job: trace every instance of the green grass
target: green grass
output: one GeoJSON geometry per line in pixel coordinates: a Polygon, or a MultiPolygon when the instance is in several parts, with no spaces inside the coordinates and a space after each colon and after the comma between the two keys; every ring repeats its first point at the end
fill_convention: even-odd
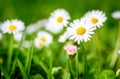
{"type": "MultiPolygon", "coordinates": [[[[105,12],[107,16],[107,20],[101,28],[96,30],[90,41],[86,43],[83,43],[85,50],[82,50],[82,46],[77,52],[77,56],[78,56],[68,63],[68,59],[66,55],[66,51],[64,49],[64,45],[65,47],[66,43],[58,43],[57,40],[60,34],[56,35],[53,35],[54,39],[54,43],[50,45],[50,48],[46,47],[40,50],[36,48],[31,44],[28,49],[23,47],[22,46],[22,42],[27,39],[28,40],[33,41],[33,40],[37,34],[37,33],[30,35],[25,34],[23,38],[20,43],[17,43],[9,40],[11,40],[9,35],[4,34],[2,39],[0,39],[0,74],[1,79],[16,79],[20,78],[31,79],[45,79],[50,78],[50,79],[54,77],[54,79],[70,79],[70,73],[75,78],[79,76],[80,78],[81,79],[111,79],[115,79],[115,72],[120,68],[120,56],[113,52],[117,52],[116,48],[120,49],[119,45],[120,41],[116,42],[119,36],[118,35],[118,30],[120,26],[119,27],[118,21],[112,18],[111,16],[112,12],[117,11],[115,10],[120,10],[120,0],[0,0],[0,24],[8,19],[17,19],[22,20],[25,24],[26,27],[30,24],[49,17],[51,12],[56,9],[59,8],[63,8],[67,10],[70,13],[71,17],[71,23],[74,19],[78,19],[80,18],[87,12],[94,9],[97,10],[97,9],[101,10],[105,12]],[[53,67],[60,67],[63,69],[59,70],[59,69],[54,73],[51,72],[53,67]],[[87,52],[86,53],[86,58],[84,61],[84,55],[83,51],[87,52]],[[85,66],[85,72],[87,70],[87,74],[86,72],[84,74],[84,64],[85,66]],[[8,55],[10,52],[10,55],[12,51],[12,57],[8,55]],[[50,61],[50,56],[52,52],[52,58],[50,61]],[[114,60],[111,62],[112,55],[114,60]],[[14,46],[8,46],[12,44],[14,46]],[[106,69],[110,69],[108,70],[106,72],[106,69]],[[2,64],[1,62],[2,60],[3,62],[2,64]],[[107,78],[104,77],[107,76],[107,78]],[[117,57],[118,59],[115,58],[117,57]],[[9,62],[8,60],[9,57],[9,62]],[[83,62],[88,62],[86,63],[83,62]],[[79,70],[76,69],[78,68],[79,70]],[[71,71],[72,68],[72,73],[71,71]]],[[[42,30],[44,29],[39,29],[42,30]]]]}

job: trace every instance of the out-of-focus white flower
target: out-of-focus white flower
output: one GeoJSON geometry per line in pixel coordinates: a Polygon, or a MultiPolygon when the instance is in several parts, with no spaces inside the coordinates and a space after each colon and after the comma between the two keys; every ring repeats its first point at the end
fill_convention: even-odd
{"type": "Polygon", "coordinates": [[[68,25],[66,24],[70,23],[68,21],[70,20],[70,16],[68,12],[66,10],[62,9],[58,9],[54,11],[51,13],[51,15],[48,20],[48,24],[47,22],[45,28],[47,29],[45,30],[51,31],[49,32],[55,33],[55,34],[60,32],[63,28],[64,27],[68,25]]]}
{"type": "Polygon", "coordinates": [[[40,28],[44,27],[47,21],[47,19],[42,19],[44,20],[40,20],[35,23],[31,24],[27,26],[26,31],[27,34],[31,34],[38,31],[40,28]]]}
{"type": "Polygon", "coordinates": [[[41,32],[38,32],[38,34],[34,41],[34,43],[36,47],[37,48],[41,48],[45,46],[47,46],[52,43],[53,37],[52,39],[52,35],[47,32],[43,31],[39,31],[41,32]]]}
{"type": "Polygon", "coordinates": [[[74,20],[73,23],[70,24],[70,27],[67,28],[67,33],[69,37],[69,39],[76,41],[77,41],[78,44],[81,44],[79,43],[83,41],[86,42],[89,40],[90,40],[91,36],[91,34],[95,34],[94,33],[95,28],[90,24],[85,21],[85,19],[80,19],[82,20],[76,19],[78,20],[74,20]]]}
{"type": "Polygon", "coordinates": [[[29,48],[30,44],[30,42],[26,40],[24,42],[23,40],[22,47],[26,48],[29,48]]]}
{"type": "Polygon", "coordinates": [[[54,34],[56,34],[62,31],[63,28],[60,27],[55,25],[54,23],[53,25],[53,21],[48,21],[45,26],[45,29],[54,34]]]}
{"type": "Polygon", "coordinates": [[[116,72],[116,77],[120,75],[120,70],[119,68],[116,72]]]}
{"type": "Polygon", "coordinates": [[[112,13],[112,17],[115,19],[120,19],[120,11],[116,11],[112,13]]]}
{"type": "Polygon", "coordinates": [[[64,48],[66,51],[68,55],[74,55],[75,54],[77,50],[77,46],[70,44],[64,47],[66,48],[64,48]]]}
{"type": "Polygon", "coordinates": [[[62,43],[66,41],[69,37],[67,34],[67,32],[64,33],[64,34],[59,37],[58,42],[61,42],[62,43]]]}
{"type": "Polygon", "coordinates": [[[87,12],[84,17],[85,17],[86,21],[93,25],[94,26],[100,28],[106,20],[107,18],[104,12],[99,10],[94,10],[87,12]]]}
{"type": "Polygon", "coordinates": [[[18,33],[14,35],[14,40],[18,42],[22,39],[22,37],[23,33],[21,32],[18,33]]]}
{"type": "Polygon", "coordinates": [[[118,50],[118,54],[120,54],[120,50],[118,50]]]}
{"type": "Polygon", "coordinates": [[[15,34],[24,30],[25,27],[23,22],[19,20],[9,20],[5,21],[2,25],[1,23],[1,31],[4,33],[15,34]]]}
{"type": "Polygon", "coordinates": [[[0,39],[2,39],[2,33],[0,33],[0,39]]]}

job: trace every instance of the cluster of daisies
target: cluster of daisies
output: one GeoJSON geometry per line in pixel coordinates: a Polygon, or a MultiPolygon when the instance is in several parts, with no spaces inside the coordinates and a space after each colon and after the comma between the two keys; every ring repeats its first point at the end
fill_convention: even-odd
{"type": "MultiPolygon", "coordinates": [[[[38,31],[37,37],[36,37],[34,41],[35,45],[37,48],[41,48],[45,46],[47,46],[52,43],[53,39],[52,34],[57,34],[64,31],[62,30],[65,29],[67,30],[59,37],[58,41],[60,42],[64,42],[68,39],[73,40],[77,42],[79,45],[82,41],[84,42],[88,42],[86,41],[90,40],[92,34],[94,34],[94,30],[101,27],[106,20],[107,18],[104,12],[99,10],[93,10],[86,13],[85,14],[82,18],[74,20],[72,23],[69,22],[70,18],[70,16],[68,12],[66,10],[62,9],[58,9],[54,11],[53,11],[48,19],[43,22],[42,27],[43,25],[46,31],[38,31]]],[[[22,21],[18,20],[8,20],[4,22],[0,25],[0,29],[2,32],[3,33],[13,34],[14,35],[14,39],[18,41],[20,41],[21,38],[24,30],[25,28],[24,23],[22,21]]],[[[39,26],[38,27],[34,25],[34,26],[31,27],[33,28],[27,27],[26,32],[27,30],[30,34],[30,31],[34,31],[34,29],[38,30],[39,28],[39,26]]],[[[39,24],[39,23],[37,24],[38,26],[39,24]]]]}

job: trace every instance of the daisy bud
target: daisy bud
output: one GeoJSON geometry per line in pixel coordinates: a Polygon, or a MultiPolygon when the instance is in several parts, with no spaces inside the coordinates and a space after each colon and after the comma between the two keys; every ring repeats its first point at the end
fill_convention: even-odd
{"type": "Polygon", "coordinates": [[[65,48],[64,48],[66,51],[68,55],[72,55],[76,54],[77,48],[77,46],[69,44],[70,45],[65,46],[65,48]]]}
{"type": "Polygon", "coordinates": [[[64,48],[69,56],[70,59],[73,59],[75,55],[77,50],[77,46],[70,44],[66,46],[64,47],[66,48],[64,48]]]}
{"type": "Polygon", "coordinates": [[[3,60],[4,59],[0,58],[0,64],[3,64],[3,60]]]}

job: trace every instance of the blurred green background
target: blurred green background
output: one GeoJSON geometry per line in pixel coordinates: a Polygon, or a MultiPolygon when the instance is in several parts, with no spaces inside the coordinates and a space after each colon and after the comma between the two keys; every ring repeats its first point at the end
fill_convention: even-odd
{"type": "Polygon", "coordinates": [[[79,18],[86,12],[90,10],[97,9],[103,10],[107,14],[108,18],[109,18],[109,17],[114,10],[119,10],[120,8],[120,0],[0,0],[0,22],[5,20],[8,19],[14,19],[16,18],[24,21],[26,25],[30,24],[31,22],[35,22],[41,19],[48,18],[51,12],[56,9],[59,8],[63,8],[67,10],[70,14],[72,18],[72,19],[79,18]]]}
{"type": "MultiPolygon", "coordinates": [[[[0,0],[0,23],[3,22],[8,19],[19,19],[26,23],[25,24],[26,26],[30,24],[49,17],[51,12],[56,9],[61,8],[65,9],[70,13],[71,17],[71,23],[74,19],[78,19],[81,17],[87,12],[94,9],[97,10],[97,9],[101,10],[105,12],[107,17],[107,21],[104,23],[103,27],[97,30],[97,33],[94,34],[90,42],[85,43],[85,48],[87,52],[89,62],[90,61],[96,61],[96,59],[99,60],[98,51],[100,51],[102,55],[102,63],[103,69],[107,69],[109,67],[108,64],[107,59],[110,54],[112,55],[112,51],[114,50],[116,42],[118,29],[118,21],[112,18],[111,16],[112,12],[117,11],[115,10],[120,10],[120,0],[0,0]],[[100,38],[96,38],[97,35],[100,38]],[[100,42],[99,43],[97,42],[96,41],[96,40],[100,42]]],[[[58,57],[60,56],[58,51],[59,45],[62,49],[62,45],[58,43],[57,43],[52,47],[56,47],[54,49],[56,53],[55,54],[54,61],[54,65],[52,66],[57,66],[62,65],[64,68],[64,65],[67,63],[65,62],[61,63],[61,59],[57,59],[57,62],[56,59],[57,55],[58,57]]],[[[79,59],[83,58],[82,57],[82,55],[80,52],[80,56],[79,59]]],[[[116,68],[114,70],[120,67],[119,66],[119,65],[114,67],[116,68]]],[[[33,68],[33,72],[37,70],[38,69],[34,69],[35,67],[33,68]]],[[[42,55],[40,52],[42,59],[44,52],[42,55]]],[[[1,45],[0,50],[2,50],[2,46],[1,45]]],[[[64,60],[65,56],[64,58],[61,58],[64,60]]],[[[118,64],[120,62],[119,60],[118,64]]],[[[3,43],[2,41],[1,44],[3,43]]]]}

